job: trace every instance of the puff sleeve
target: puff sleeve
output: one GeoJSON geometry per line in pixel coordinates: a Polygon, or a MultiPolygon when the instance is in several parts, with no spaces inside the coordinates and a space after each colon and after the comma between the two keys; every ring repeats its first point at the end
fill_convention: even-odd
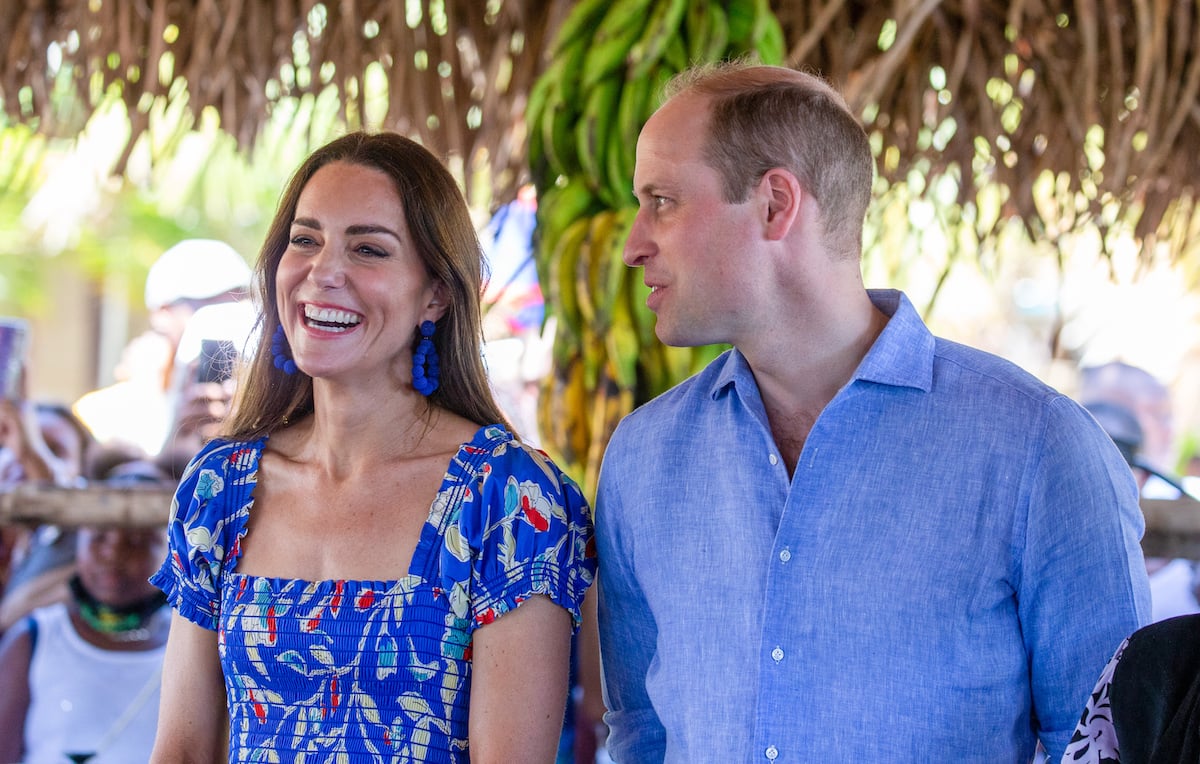
{"type": "Polygon", "coordinates": [[[542,594],[570,612],[575,630],[580,626],[580,608],[585,593],[595,577],[596,563],[591,510],[576,483],[564,473],[543,453],[521,443],[499,428],[485,445],[469,450],[465,462],[451,466],[463,471],[459,489],[446,498],[451,503],[443,529],[441,569],[444,585],[457,592],[450,599],[470,622],[470,631],[493,621],[531,597],[542,594]]]}
{"type": "Polygon", "coordinates": [[[166,560],[149,581],[164,591],[172,606],[184,617],[204,628],[215,630],[218,626],[223,577],[238,557],[240,540],[244,535],[263,442],[247,443],[214,440],[205,446],[190,462],[181,479],[172,502],[168,531],[168,551],[166,560]]]}

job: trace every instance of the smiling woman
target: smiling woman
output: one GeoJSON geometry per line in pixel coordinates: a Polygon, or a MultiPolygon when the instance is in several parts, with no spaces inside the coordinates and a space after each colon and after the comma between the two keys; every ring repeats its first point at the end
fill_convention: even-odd
{"type": "Polygon", "coordinates": [[[462,197],[449,173],[428,150],[398,135],[355,133],[332,142],[308,157],[285,191],[256,266],[263,339],[239,382],[239,394],[224,433],[195,456],[177,490],[168,557],[154,578],[176,610],[167,652],[159,733],[153,761],[296,760],[300,751],[349,754],[355,760],[553,762],[566,701],[571,635],[580,623],[580,603],[595,573],[591,513],[577,486],[543,455],[522,443],[506,424],[490,393],[480,358],[481,250],[462,197]]]}
{"type": "Polygon", "coordinates": [[[329,378],[351,374],[378,380],[386,387],[396,389],[406,386],[411,378],[413,328],[426,321],[437,321],[446,313],[445,288],[431,276],[417,252],[404,220],[404,206],[389,175],[374,168],[338,161],[319,168],[298,198],[296,216],[290,228],[290,238],[276,269],[276,303],[280,321],[297,365],[310,376],[329,378]]]}
{"type": "MultiPolygon", "coordinates": [[[[282,326],[288,343],[312,344],[322,335],[298,332],[308,311],[337,310],[358,316],[362,308],[383,311],[383,302],[357,304],[371,290],[388,292],[401,286],[384,275],[410,269],[402,278],[426,278],[441,292],[430,315],[436,318],[437,330],[433,341],[442,360],[442,387],[427,401],[476,422],[504,421],[488,389],[480,354],[481,320],[482,252],[470,214],[455,180],[437,158],[414,141],[392,134],[355,133],[319,148],[296,172],[284,192],[261,251],[254,277],[262,304],[276,308],[262,313],[262,337],[271,337],[282,326]],[[287,292],[299,274],[310,283],[297,303],[287,292]],[[330,299],[330,295],[351,300],[347,305],[330,299]]],[[[241,387],[242,402],[230,420],[229,432],[243,437],[260,436],[312,409],[312,374],[286,375],[276,369],[269,345],[262,345],[252,360],[252,376],[272,383],[241,387]]],[[[405,345],[417,339],[418,306],[412,304],[413,318],[405,345]]],[[[305,348],[293,348],[302,363],[305,348]]],[[[384,331],[383,324],[376,323],[373,331],[384,331]]]]}

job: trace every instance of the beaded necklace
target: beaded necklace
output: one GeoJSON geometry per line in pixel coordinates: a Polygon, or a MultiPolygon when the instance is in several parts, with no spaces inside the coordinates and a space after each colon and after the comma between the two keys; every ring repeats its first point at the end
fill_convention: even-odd
{"type": "Polygon", "coordinates": [[[149,621],[167,602],[166,596],[161,592],[157,592],[129,605],[121,606],[111,606],[97,600],[84,586],[79,576],[75,574],[68,582],[69,588],[83,620],[93,629],[118,642],[144,641],[150,637],[151,633],[147,625],[149,621]]]}

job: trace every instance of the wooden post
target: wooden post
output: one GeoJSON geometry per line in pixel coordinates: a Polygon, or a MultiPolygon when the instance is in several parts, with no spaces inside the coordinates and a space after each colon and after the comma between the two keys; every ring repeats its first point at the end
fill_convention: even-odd
{"type": "Polygon", "coordinates": [[[1143,552],[1148,556],[1200,560],[1200,501],[1190,498],[1168,500],[1142,499],[1141,504],[1146,522],[1146,531],[1142,541],[1143,552]]]}
{"type": "Polygon", "coordinates": [[[141,486],[119,487],[96,485],[80,488],[65,488],[29,485],[20,485],[8,491],[0,492],[0,525],[17,524],[35,525],[42,524],[53,524],[66,527],[76,527],[82,525],[112,525],[130,527],[146,527],[165,526],[169,519],[175,486],[141,486]]]}
{"type": "MultiPolygon", "coordinates": [[[[54,524],[66,527],[85,525],[108,525],[149,527],[165,525],[169,520],[175,485],[163,487],[116,487],[97,485],[80,488],[65,488],[25,485],[0,493],[0,525],[25,525],[54,524]]],[[[1200,560],[1200,501],[1189,498],[1168,500],[1142,499],[1141,504],[1147,524],[1141,547],[1147,556],[1200,560]]]]}

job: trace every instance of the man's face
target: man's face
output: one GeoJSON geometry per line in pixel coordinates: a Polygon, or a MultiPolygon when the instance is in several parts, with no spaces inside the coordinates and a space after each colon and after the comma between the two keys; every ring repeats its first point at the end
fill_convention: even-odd
{"type": "Polygon", "coordinates": [[[153,330],[169,340],[173,352],[178,345],[188,321],[195,311],[187,302],[178,302],[152,309],[149,315],[149,322],[153,330]]]}
{"type": "Polygon", "coordinates": [[[100,602],[117,607],[129,605],[155,593],[156,589],[148,580],[161,563],[166,549],[166,535],[162,528],[143,529],[139,528],[89,527],[81,528],[76,547],[79,574],[87,590],[100,602]]]}
{"type": "Polygon", "coordinates": [[[1142,453],[1153,465],[1161,469],[1167,469],[1171,467],[1174,432],[1170,398],[1165,392],[1154,391],[1143,393],[1135,402],[1135,412],[1143,432],[1142,453]]]}
{"type": "Polygon", "coordinates": [[[643,280],[652,290],[646,305],[657,314],[656,333],[664,343],[677,346],[691,346],[722,342],[735,343],[748,327],[748,314],[754,309],[756,272],[752,247],[761,228],[754,214],[758,207],[753,193],[746,203],[725,202],[720,174],[704,160],[703,150],[708,130],[708,100],[686,93],[669,101],[650,118],[638,139],[634,184],[640,208],[624,249],[624,261],[628,266],[644,268],[643,280]]]}

